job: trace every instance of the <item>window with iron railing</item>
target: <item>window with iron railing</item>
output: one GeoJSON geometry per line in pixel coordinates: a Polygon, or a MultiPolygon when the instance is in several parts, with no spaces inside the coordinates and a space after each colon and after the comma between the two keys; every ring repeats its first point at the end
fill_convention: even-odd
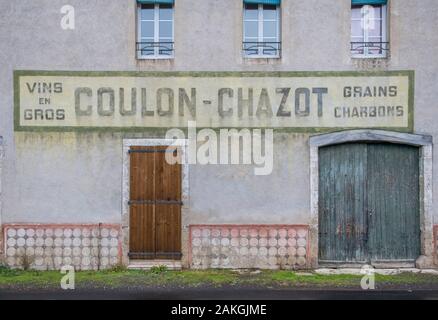
{"type": "Polygon", "coordinates": [[[251,4],[247,3],[244,5],[243,42],[243,56],[249,58],[276,58],[280,57],[281,50],[280,31],[280,11],[279,6],[275,5],[259,4],[251,4]]]}
{"type": "Polygon", "coordinates": [[[389,52],[389,48],[387,20],[387,5],[352,5],[351,30],[351,46],[350,48],[352,56],[356,58],[386,58],[389,52]]]}
{"type": "Polygon", "coordinates": [[[156,4],[139,4],[138,11],[138,39],[136,46],[137,57],[140,59],[166,59],[173,58],[174,54],[174,10],[172,4],[156,4]]]}

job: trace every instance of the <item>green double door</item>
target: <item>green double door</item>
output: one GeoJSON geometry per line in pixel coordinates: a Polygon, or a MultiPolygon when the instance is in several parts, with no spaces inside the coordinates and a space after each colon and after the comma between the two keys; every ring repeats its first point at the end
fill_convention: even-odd
{"type": "Polygon", "coordinates": [[[419,176],[419,149],[411,146],[392,144],[355,143],[336,145],[320,148],[319,159],[319,263],[345,263],[414,262],[420,255],[419,176]]]}

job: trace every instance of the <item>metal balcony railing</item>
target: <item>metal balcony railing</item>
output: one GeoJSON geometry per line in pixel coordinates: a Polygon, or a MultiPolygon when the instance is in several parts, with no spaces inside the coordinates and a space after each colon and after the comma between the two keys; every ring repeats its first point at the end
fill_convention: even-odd
{"type": "Polygon", "coordinates": [[[281,42],[243,42],[243,51],[245,56],[248,57],[279,57],[281,52],[281,42]]]}
{"type": "Polygon", "coordinates": [[[354,56],[355,55],[386,56],[389,51],[389,42],[351,42],[351,52],[354,56]]]}
{"type": "Polygon", "coordinates": [[[136,50],[139,57],[172,57],[174,53],[174,42],[137,42],[136,45],[136,50]]]}

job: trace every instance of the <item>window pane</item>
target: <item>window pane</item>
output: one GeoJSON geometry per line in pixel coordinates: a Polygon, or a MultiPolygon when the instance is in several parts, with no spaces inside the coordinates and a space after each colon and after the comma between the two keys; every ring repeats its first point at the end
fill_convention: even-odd
{"type": "Polygon", "coordinates": [[[368,8],[368,12],[369,18],[374,19],[381,19],[382,17],[382,6],[369,6],[368,8]]]}
{"type": "Polygon", "coordinates": [[[263,14],[263,19],[266,20],[272,20],[277,19],[277,7],[272,5],[264,5],[263,14]]]}
{"type": "Polygon", "coordinates": [[[381,21],[370,21],[369,24],[368,29],[368,33],[370,37],[381,37],[382,35],[381,21]]]}
{"type": "Polygon", "coordinates": [[[159,10],[159,19],[162,20],[172,20],[173,18],[173,13],[172,15],[173,10],[172,5],[160,5],[159,10]]]}
{"type": "Polygon", "coordinates": [[[266,37],[272,37],[276,38],[277,34],[277,22],[275,21],[270,21],[266,22],[266,20],[263,25],[263,36],[266,37]]]}
{"type": "Polygon", "coordinates": [[[172,22],[164,21],[160,21],[159,24],[159,36],[162,37],[172,37],[172,27],[173,23],[172,22]]]}
{"type": "Polygon", "coordinates": [[[153,20],[152,22],[147,21],[145,22],[141,22],[141,37],[154,37],[154,24],[153,20]]]}
{"type": "Polygon", "coordinates": [[[154,20],[154,5],[152,4],[148,4],[146,5],[142,5],[141,8],[141,20],[154,20]]]}
{"type": "Polygon", "coordinates": [[[368,41],[371,42],[382,42],[382,38],[380,37],[368,37],[368,41]]]}
{"type": "Polygon", "coordinates": [[[245,9],[244,14],[244,19],[247,20],[258,20],[258,10],[256,9],[245,9]]]}
{"type": "Polygon", "coordinates": [[[253,20],[257,20],[258,18],[258,5],[256,4],[247,4],[245,5],[244,14],[244,19],[246,20],[248,19],[253,20]]]}
{"type": "Polygon", "coordinates": [[[245,24],[245,37],[253,37],[257,38],[258,36],[258,22],[256,21],[246,21],[245,24]]]}
{"type": "MultiPolygon", "coordinates": [[[[364,37],[355,37],[351,39],[351,42],[356,43],[360,43],[364,42],[364,37]]],[[[363,44],[358,44],[361,45],[363,44]]]]}
{"type": "Polygon", "coordinates": [[[360,7],[353,7],[352,10],[352,14],[351,12],[352,18],[353,19],[361,19],[362,17],[361,9],[363,8],[360,7]]]}
{"type": "Polygon", "coordinates": [[[351,26],[351,34],[353,37],[362,36],[363,36],[362,23],[359,19],[358,21],[352,21],[351,26]]]}

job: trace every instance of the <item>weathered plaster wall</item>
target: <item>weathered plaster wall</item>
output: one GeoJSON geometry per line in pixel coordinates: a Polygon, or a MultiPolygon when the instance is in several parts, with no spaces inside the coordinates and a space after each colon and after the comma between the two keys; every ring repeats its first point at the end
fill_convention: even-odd
{"type": "MultiPolygon", "coordinates": [[[[371,62],[350,59],[349,50],[350,20],[350,0],[284,0],[282,7],[282,30],[283,50],[281,59],[273,61],[254,61],[241,59],[242,19],[242,2],[237,0],[214,1],[177,0],[175,20],[175,59],[171,61],[136,61],[135,56],[135,1],[103,0],[72,0],[68,3],[76,8],[76,30],[67,32],[60,28],[60,9],[66,2],[59,0],[0,0],[0,135],[4,137],[5,155],[2,177],[2,223],[41,223],[119,223],[121,218],[122,138],[136,135],[85,133],[13,133],[13,89],[12,73],[14,69],[71,70],[133,70],[188,71],[211,70],[217,71],[248,70],[270,71],[323,70],[416,70],[415,101],[415,132],[429,134],[438,139],[436,91],[438,93],[438,35],[434,27],[438,13],[438,3],[434,0],[390,0],[390,23],[391,55],[388,60],[371,62]]],[[[225,167],[197,166],[190,170],[190,205],[192,223],[308,223],[310,215],[308,134],[275,133],[275,162],[273,176],[254,177],[250,168],[237,166],[225,167]]],[[[434,170],[435,197],[438,189],[438,171],[434,170]]],[[[158,137],[158,132],[150,132],[137,137],[158,137]]],[[[434,149],[434,158],[438,160],[438,148],[434,149]]],[[[435,222],[438,221],[438,210],[434,209],[435,222]]]]}
{"type": "Polygon", "coordinates": [[[230,223],[281,224],[285,223],[296,224],[305,224],[309,222],[309,152],[306,134],[284,134],[277,133],[274,139],[274,154],[273,171],[271,175],[261,176],[254,175],[254,166],[246,165],[221,165],[195,166],[190,172],[190,219],[192,223],[230,223]]]}

